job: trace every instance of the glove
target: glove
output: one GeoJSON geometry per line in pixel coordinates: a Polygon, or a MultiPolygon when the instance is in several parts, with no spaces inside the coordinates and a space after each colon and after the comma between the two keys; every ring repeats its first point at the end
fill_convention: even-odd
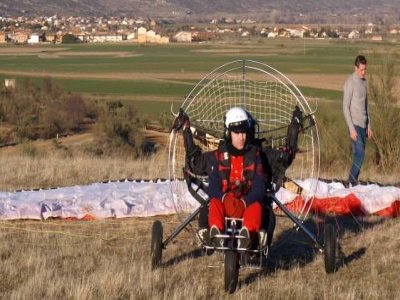
{"type": "Polygon", "coordinates": [[[229,192],[224,195],[222,199],[222,202],[225,208],[226,216],[229,217],[238,218],[242,218],[246,207],[245,201],[243,199],[239,199],[235,197],[233,193],[229,192]]]}
{"type": "Polygon", "coordinates": [[[249,188],[247,182],[237,180],[233,186],[231,187],[231,191],[233,194],[235,198],[239,199],[241,198],[249,192],[249,188]]]}
{"type": "Polygon", "coordinates": [[[188,115],[186,114],[182,108],[180,108],[178,116],[175,119],[173,124],[172,129],[176,131],[180,130],[183,126],[184,130],[186,128],[190,128],[190,123],[188,115]]]}
{"type": "Polygon", "coordinates": [[[292,124],[296,124],[302,126],[303,121],[304,117],[302,112],[298,106],[296,105],[294,110],[292,114],[292,118],[291,122],[292,124]]]}
{"type": "Polygon", "coordinates": [[[303,114],[297,105],[294,110],[292,115],[292,119],[287,131],[287,139],[286,146],[292,155],[295,155],[298,150],[298,138],[300,131],[303,126],[303,118],[304,120],[303,114]]]}

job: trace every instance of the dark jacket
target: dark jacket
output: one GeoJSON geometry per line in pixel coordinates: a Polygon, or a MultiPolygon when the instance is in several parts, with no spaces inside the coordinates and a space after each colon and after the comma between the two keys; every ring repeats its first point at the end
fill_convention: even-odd
{"type": "Polygon", "coordinates": [[[262,201],[265,196],[265,184],[263,170],[258,148],[251,144],[247,144],[244,150],[239,155],[243,155],[243,167],[231,164],[231,156],[234,155],[229,149],[229,145],[225,143],[218,148],[219,149],[214,151],[213,159],[210,159],[209,182],[209,189],[208,194],[210,199],[213,198],[221,199],[225,193],[238,188],[235,184],[229,180],[231,171],[235,171],[230,168],[237,168],[238,173],[243,175],[243,180],[241,184],[243,187],[243,197],[247,206],[257,201],[262,201]]]}

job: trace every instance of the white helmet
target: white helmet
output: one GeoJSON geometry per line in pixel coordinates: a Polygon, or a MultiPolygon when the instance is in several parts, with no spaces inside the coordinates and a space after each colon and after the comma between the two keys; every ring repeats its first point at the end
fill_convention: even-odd
{"type": "Polygon", "coordinates": [[[250,122],[249,117],[246,111],[243,109],[239,107],[234,107],[230,109],[229,110],[225,116],[225,126],[228,130],[236,132],[245,132],[249,131],[250,127],[250,122]]]}

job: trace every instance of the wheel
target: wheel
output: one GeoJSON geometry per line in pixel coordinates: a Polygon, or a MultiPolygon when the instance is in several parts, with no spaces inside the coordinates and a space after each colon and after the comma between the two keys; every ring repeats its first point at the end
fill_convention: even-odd
{"type": "Polygon", "coordinates": [[[238,253],[234,251],[228,250],[225,254],[225,276],[224,274],[225,280],[225,291],[229,293],[234,293],[236,289],[238,281],[239,272],[238,253]]]}
{"type": "Polygon", "coordinates": [[[326,273],[334,273],[336,270],[336,231],[334,225],[331,224],[327,224],[324,229],[324,255],[325,267],[326,273]]]}
{"type": "Polygon", "coordinates": [[[160,221],[157,220],[153,223],[152,228],[151,250],[151,265],[153,270],[161,265],[162,253],[163,230],[163,229],[160,221]]]}

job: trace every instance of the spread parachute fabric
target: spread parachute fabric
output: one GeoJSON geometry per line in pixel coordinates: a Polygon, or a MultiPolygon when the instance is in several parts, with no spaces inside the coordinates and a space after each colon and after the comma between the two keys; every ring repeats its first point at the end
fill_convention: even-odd
{"type": "MultiPolygon", "coordinates": [[[[119,182],[97,183],[85,186],[77,186],[43,190],[11,192],[0,192],[0,220],[31,219],[44,220],[50,218],[58,218],[72,220],[88,220],[110,218],[145,217],[175,213],[175,208],[171,196],[170,185],[169,181],[143,182],[117,181],[119,182]]],[[[317,188],[314,193],[315,201],[306,201],[298,194],[286,188],[281,188],[277,194],[277,198],[294,211],[299,211],[305,206],[309,206],[310,211],[322,214],[347,215],[368,215],[373,214],[385,217],[395,217],[400,215],[400,188],[389,186],[379,186],[375,184],[361,185],[347,189],[339,182],[327,183],[320,181],[315,183],[313,178],[297,182],[306,193],[308,187],[312,187],[317,183],[317,188]]],[[[177,183],[187,193],[186,198],[192,200],[186,203],[186,207],[181,207],[182,211],[189,212],[200,205],[190,196],[185,183],[182,181],[177,183]]]]}

